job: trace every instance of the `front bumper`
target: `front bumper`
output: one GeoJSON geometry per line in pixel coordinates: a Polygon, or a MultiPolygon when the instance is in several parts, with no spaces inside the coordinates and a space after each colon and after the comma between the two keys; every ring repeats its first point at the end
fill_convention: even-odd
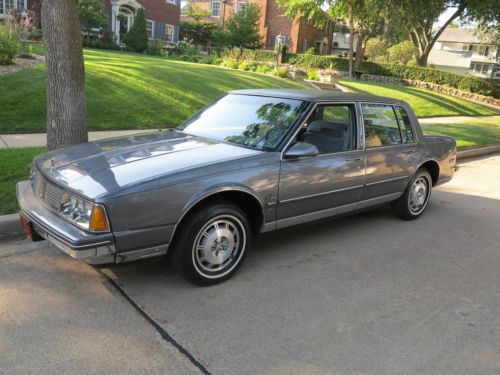
{"type": "Polygon", "coordinates": [[[116,252],[112,233],[93,233],[87,232],[71,224],[63,219],[55,213],[46,208],[35,196],[30,181],[21,181],[16,186],[17,197],[20,209],[20,214],[28,220],[32,230],[67,254],[74,258],[83,260],[90,264],[102,264],[115,262],[115,258],[116,252]]]}

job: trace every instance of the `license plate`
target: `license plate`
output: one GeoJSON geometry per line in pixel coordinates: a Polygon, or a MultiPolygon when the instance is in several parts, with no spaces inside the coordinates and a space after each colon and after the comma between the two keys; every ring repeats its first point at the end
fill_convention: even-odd
{"type": "Polygon", "coordinates": [[[29,239],[33,239],[32,229],[30,221],[23,213],[20,213],[20,220],[25,234],[29,239]]]}

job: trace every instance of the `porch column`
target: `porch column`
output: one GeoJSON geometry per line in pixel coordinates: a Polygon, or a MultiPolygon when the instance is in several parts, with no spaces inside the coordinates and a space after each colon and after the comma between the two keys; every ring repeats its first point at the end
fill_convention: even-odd
{"type": "Polygon", "coordinates": [[[116,39],[116,44],[119,45],[120,43],[120,32],[119,34],[120,26],[117,17],[119,11],[119,7],[117,3],[112,3],[111,21],[111,25],[112,31],[116,39]]]}

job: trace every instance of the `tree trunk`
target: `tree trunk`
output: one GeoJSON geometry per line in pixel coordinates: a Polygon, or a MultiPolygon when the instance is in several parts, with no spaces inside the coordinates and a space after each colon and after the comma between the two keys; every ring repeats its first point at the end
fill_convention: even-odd
{"type": "Polygon", "coordinates": [[[43,0],[42,5],[42,24],[45,49],[47,77],[47,146],[51,150],[81,143],[87,142],[88,138],[85,114],[84,62],[79,18],[74,0],[43,0]]]}
{"type": "Polygon", "coordinates": [[[364,0],[359,0],[359,27],[358,38],[356,48],[356,53],[354,67],[354,71],[359,71],[361,67],[361,64],[363,60],[363,44],[365,41],[365,5],[364,0]]]}
{"type": "Polygon", "coordinates": [[[349,28],[350,32],[349,39],[349,50],[348,54],[349,64],[349,77],[353,78],[354,74],[353,59],[354,33],[354,29],[353,8],[353,0],[349,0],[348,5],[349,28]]]}

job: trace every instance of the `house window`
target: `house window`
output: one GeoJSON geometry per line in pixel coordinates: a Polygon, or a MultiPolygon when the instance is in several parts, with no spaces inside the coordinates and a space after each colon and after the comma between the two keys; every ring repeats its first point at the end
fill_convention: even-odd
{"type": "Polygon", "coordinates": [[[248,3],[239,1],[237,5],[237,12],[239,12],[247,8],[248,3]]]}
{"type": "Polygon", "coordinates": [[[307,39],[304,39],[303,42],[303,52],[306,52],[308,47],[308,43],[307,39]]]}
{"type": "Polygon", "coordinates": [[[165,39],[168,41],[173,42],[173,26],[168,24],[166,24],[165,33],[165,39]]]}
{"type": "Polygon", "coordinates": [[[153,35],[154,21],[148,20],[147,21],[147,29],[148,39],[153,39],[153,35]]]}
{"type": "Polygon", "coordinates": [[[489,69],[489,64],[483,64],[482,66],[481,73],[483,74],[487,74],[489,69]]]}
{"type": "Polygon", "coordinates": [[[166,0],[167,3],[176,4],[176,0],[166,0]]]}
{"type": "Polygon", "coordinates": [[[275,40],[275,45],[282,45],[286,44],[286,36],[278,35],[275,40]]]}
{"type": "Polygon", "coordinates": [[[220,16],[221,6],[221,1],[212,1],[211,8],[212,13],[211,14],[212,17],[218,17],[220,16]]]}
{"type": "Polygon", "coordinates": [[[347,33],[344,35],[344,43],[348,43],[349,41],[350,35],[351,34],[347,33]]]}

